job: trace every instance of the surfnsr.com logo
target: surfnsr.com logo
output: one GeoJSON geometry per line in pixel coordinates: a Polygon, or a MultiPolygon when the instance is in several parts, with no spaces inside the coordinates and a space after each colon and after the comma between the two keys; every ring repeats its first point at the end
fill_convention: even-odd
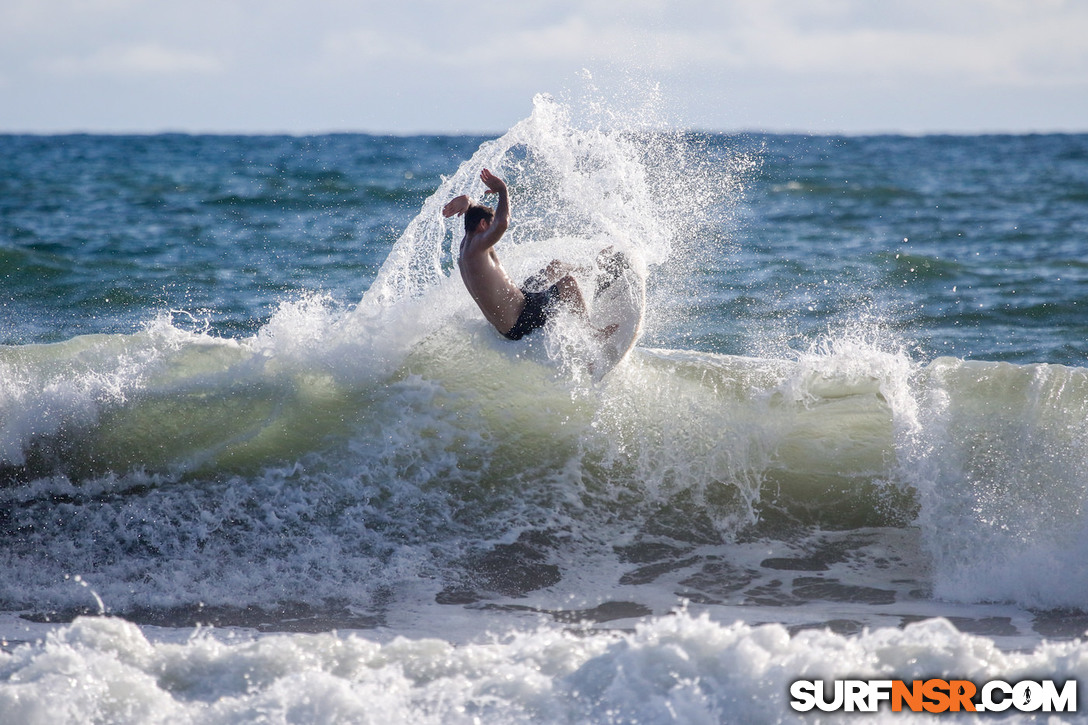
{"type": "Polygon", "coordinates": [[[953,712],[1002,712],[1011,709],[1021,712],[1077,712],[1077,680],[1068,680],[1059,687],[1053,680],[1026,680],[1014,683],[994,680],[979,686],[968,680],[927,679],[908,682],[900,680],[834,680],[830,688],[822,680],[797,680],[790,686],[791,706],[795,711],[806,712],[816,709],[821,711],[876,712],[882,703],[888,703],[893,712],[904,711],[936,713],[953,712]]]}

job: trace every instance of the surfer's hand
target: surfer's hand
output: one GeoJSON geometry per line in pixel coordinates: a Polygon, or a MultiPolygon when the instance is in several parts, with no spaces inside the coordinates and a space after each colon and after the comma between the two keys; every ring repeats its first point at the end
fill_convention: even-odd
{"type": "Polygon", "coordinates": [[[471,199],[466,195],[461,195],[451,200],[443,207],[442,212],[443,216],[447,218],[457,215],[463,215],[471,203],[471,199]]]}
{"type": "Polygon", "coordinates": [[[506,185],[504,181],[489,170],[485,168],[481,173],[480,178],[487,188],[486,193],[501,193],[506,192],[506,185]]]}

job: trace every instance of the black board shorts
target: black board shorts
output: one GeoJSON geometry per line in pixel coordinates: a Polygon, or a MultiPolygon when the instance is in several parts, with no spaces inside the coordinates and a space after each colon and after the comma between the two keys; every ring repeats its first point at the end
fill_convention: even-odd
{"type": "Polygon", "coordinates": [[[510,340],[518,340],[543,326],[554,312],[560,296],[558,282],[540,292],[528,292],[523,289],[522,293],[525,298],[525,304],[514,326],[507,332],[502,334],[510,340]]]}

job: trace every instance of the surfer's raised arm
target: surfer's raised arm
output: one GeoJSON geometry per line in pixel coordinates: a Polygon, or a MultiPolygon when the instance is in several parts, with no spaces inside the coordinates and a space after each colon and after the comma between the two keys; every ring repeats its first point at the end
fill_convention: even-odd
{"type": "Polygon", "coordinates": [[[510,219],[510,206],[508,190],[504,181],[485,168],[481,173],[480,177],[487,188],[485,193],[494,193],[498,195],[498,203],[494,213],[494,217],[488,227],[481,236],[479,243],[482,247],[487,248],[494,246],[504,234],[508,227],[510,219]]]}
{"type": "Polygon", "coordinates": [[[496,244],[508,228],[510,219],[510,203],[508,191],[505,182],[487,169],[483,169],[479,176],[487,188],[484,194],[493,193],[498,195],[498,203],[494,212],[478,205],[467,195],[460,195],[451,200],[442,208],[443,217],[462,216],[475,207],[486,209],[487,214],[484,218],[489,222],[486,229],[481,232],[477,231],[478,218],[466,219],[466,239],[471,237],[471,246],[476,249],[488,249],[496,244]]]}

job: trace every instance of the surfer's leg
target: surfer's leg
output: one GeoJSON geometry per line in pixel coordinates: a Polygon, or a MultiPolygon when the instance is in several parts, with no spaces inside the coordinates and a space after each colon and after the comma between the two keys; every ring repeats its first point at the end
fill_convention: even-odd
{"type": "Polygon", "coordinates": [[[578,284],[574,277],[569,274],[559,279],[556,284],[559,294],[561,303],[581,318],[588,320],[588,314],[585,302],[578,284]]]}
{"type": "MultiPolygon", "coordinates": [[[[579,286],[575,278],[570,274],[560,279],[555,286],[558,290],[561,303],[588,325],[590,320],[587,308],[579,286]]],[[[594,335],[600,339],[604,339],[610,336],[618,329],[618,325],[612,324],[603,329],[594,329],[594,335]]]]}

